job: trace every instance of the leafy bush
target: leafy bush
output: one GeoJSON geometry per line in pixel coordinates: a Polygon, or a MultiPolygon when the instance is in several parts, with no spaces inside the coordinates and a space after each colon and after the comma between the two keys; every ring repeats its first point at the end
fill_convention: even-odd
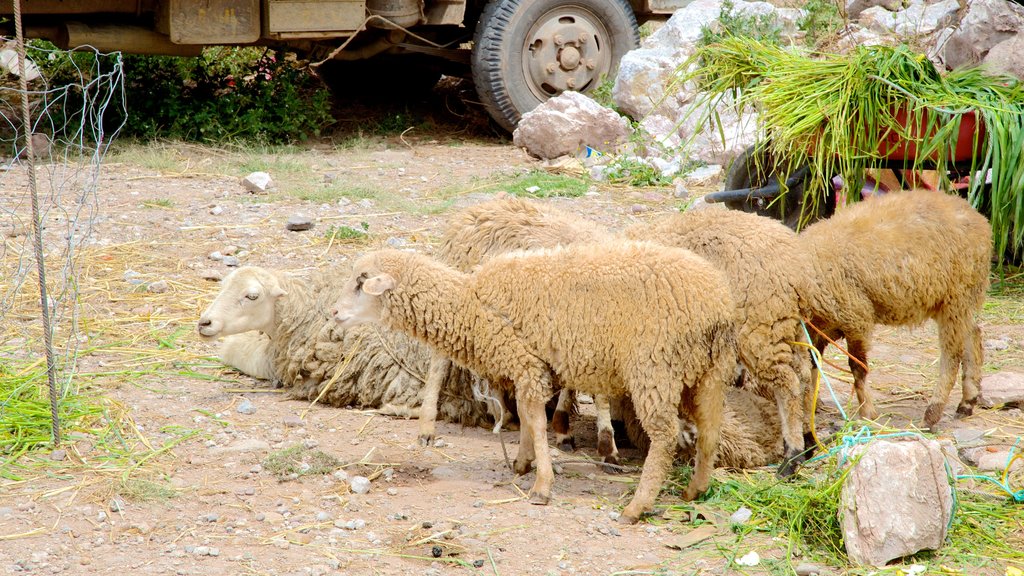
{"type": "Polygon", "coordinates": [[[240,140],[257,140],[274,144],[302,140],[315,136],[331,121],[329,94],[319,81],[306,71],[295,55],[254,48],[213,47],[194,58],[128,55],[124,57],[125,89],[128,113],[126,134],[142,138],[160,137],[205,142],[240,140]]]}
{"type": "Polygon", "coordinates": [[[735,5],[731,0],[723,0],[719,19],[702,27],[700,45],[708,45],[716,43],[726,38],[740,36],[756,39],[764,43],[777,44],[781,41],[781,27],[775,14],[771,13],[755,15],[736,10],[735,5]]]}

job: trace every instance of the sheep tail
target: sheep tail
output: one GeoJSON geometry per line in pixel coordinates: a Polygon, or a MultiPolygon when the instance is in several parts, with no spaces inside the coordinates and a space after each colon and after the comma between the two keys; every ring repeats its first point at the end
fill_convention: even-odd
{"type": "Polygon", "coordinates": [[[475,400],[487,402],[491,407],[496,407],[494,411],[498,414],[492,432],[498,434],[505,419],[505,411],[504,404],[494,391],[487,380],[480,378],[475,378],[471,388],[475,400]]]}

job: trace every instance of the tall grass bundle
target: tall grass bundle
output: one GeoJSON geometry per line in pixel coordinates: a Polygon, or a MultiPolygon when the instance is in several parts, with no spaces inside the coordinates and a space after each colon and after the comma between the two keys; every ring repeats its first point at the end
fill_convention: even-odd
{"type": "Polygon", "coordinates": [[[1024,88],[1017,79],[973,69],[957,70],[943,76],[928,59],[904,46],[860,46],[848,55],[824,54],[813,56],[742,37],[732,37],[703,47],[693,56],[704,64],[697,68],[685,63],[682,81],[698,80],[705,91],[705,104],[716,104],[727,96],[736,98],[737,105],[754,107],[759,114],[760,144],[782,172],[790,175],[801,165],[809,165],[812,175],[804,191],[804,207],[815,208],[826,196],[832,177],[839,174],[844,179],[848,202],[855,200],[865,180],[865,170],[889,158],[906,160],[906,168],[933,169],[944,175],[955,157],[958,142],[970,157],[972,176],[968,196],[974,206],[990,216],[996,248],[1001,252],[1024,247],[1024,162],[1024,88]],[[983,122],[984,129],[960,134],[972,114],[983,122]],[[991,170],[991,183],[987,185],[985,175],[991,170]]]}

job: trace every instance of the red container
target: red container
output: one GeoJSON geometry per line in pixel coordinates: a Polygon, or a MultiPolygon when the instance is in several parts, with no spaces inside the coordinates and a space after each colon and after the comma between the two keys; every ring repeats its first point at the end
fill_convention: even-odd
{"type": "MultiPolygon", "coordinates": [[[[878,155],[891,160],[917,160],[917,147],[914,140],[919,140],[926,128],[928,111],[923,111],[920,116],[920,123],[909,132],[913,140],[903,138],[897,133],[890,131],[884,134],[880,139],[878,150],[878,155]]],[[[975,154],[975,132],[976,133],[979,154],[985,143],[985,127],[979,116],[973,111],[969,111],[961,116],[954,156],[950,161],[970,161],[975,154]]],[[[907,127],[908,123],[908,114],[905,108],[896,111],[895,117],[901,126],[907,127]]],[[[936,157],[938,151],[930,157],[933,161],[936,157]]]]}

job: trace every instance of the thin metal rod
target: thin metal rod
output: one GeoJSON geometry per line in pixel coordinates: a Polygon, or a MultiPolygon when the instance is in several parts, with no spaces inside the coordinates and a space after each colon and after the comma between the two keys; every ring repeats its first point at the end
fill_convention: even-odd
{"type": "Polygon", "coordinates": [[[40,294],[41,313],[47,369],[50,402],[53,446],[58,446],[61,441],[60,425],[58,408],[59,398],[56,380],[56,365],[54,359],[43,249],[42,236],[42,224],[39,210],[36,171],[28,88],[28,71],[26,49],[22,26],[21,9],[21,0],[13,0],[13,8],[19,60],[22,121],[24,130],[25,150],[24,155],[28,172],[29,188],[31,203],[34,247],[40,294]]]}

